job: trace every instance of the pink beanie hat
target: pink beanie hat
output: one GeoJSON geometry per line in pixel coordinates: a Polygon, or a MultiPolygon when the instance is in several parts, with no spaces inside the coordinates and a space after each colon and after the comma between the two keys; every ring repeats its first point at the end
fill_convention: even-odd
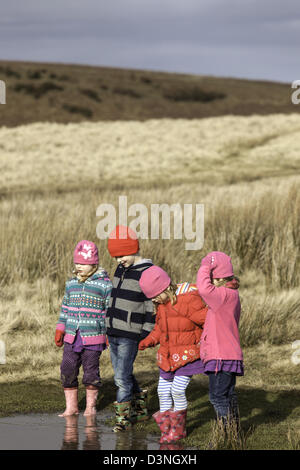
{"type": "Polygon", "coordinates": [[[229,256],[222,252],[215,251],[210,253],[212,257],[212,265],[214,266],[212,270],[212,277],[215,278],[223,278],[230,277],[234,275],[233,270],[231,259],[229,256]]]}
{"type": "Polygon", "coordinates": [[[145,270],[144,270],[139,281],[139,284],[142,290],[146,297],[150,299],[155,297],[162,293],[170,284],[171,280],[167,273],[161,268],[157,266],[152,266],[145,270]]]}
{"type": "Polygon", "coordinates": [[[87,240],[83,240],[79,242],[78,243],[74,251],[74,264],[96,265],[99,264],[98,251],[97,246],[92,242],[87,240]]]}

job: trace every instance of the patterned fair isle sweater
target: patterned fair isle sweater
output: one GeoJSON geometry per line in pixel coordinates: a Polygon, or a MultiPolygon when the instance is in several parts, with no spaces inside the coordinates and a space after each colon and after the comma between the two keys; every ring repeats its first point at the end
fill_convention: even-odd
{"type": "Polygon", "coordinates": [[[77,329],[79,329],[82,339],[84,345],[91,345],[105,343],[106,339],[105,317],[109,302],[112,287],[112,283],[106,271],[101,268],[84,282],[79,282],[77,278],[75,277],[67,281],[59,319],[55,328],[65,332],[64,341],[71,344],[74,342],[77,329]]]}

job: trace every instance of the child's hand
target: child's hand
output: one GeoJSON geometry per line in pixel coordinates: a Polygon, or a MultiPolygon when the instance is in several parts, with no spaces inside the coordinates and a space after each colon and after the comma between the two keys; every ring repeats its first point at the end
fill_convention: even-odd
{"type": "Polygon", "coordinates": [[[209,266],[211,270],[215,268],[217,265],[216,259],[216,255],[214,253],[210,253],[204,257],[201,262],[201,266],[209,266]]]}
{"type": "Polygon", "coordinates": [[[147,347],[145,344],[144,345],[142,341],[139,343],[138,350],[145,350],[147,347]]]}
{"type": "Polygon", "coordinates": [[[55,335],[55,343],[57,347],[62,347],[63,345],[64,332],[63,332],[60,330],[56,330],[55,335]]]}

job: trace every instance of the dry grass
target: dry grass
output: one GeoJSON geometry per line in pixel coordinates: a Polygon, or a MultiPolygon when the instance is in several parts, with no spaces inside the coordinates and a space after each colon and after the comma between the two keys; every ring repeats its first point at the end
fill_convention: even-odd
{"type": "Polygon", "coordinates": [[[0,174],[1,192],[5,194],[13,190],[27,190],[41,192],[49,190],[69,191],[81,191],[88,187],[108,189],[114,188],[143,187],[160,189],[167,184],[176,184],[209,183],[211,190],[216,186],[244,182],[249,182],[272,176],[279,178],[295,174],[300,168],[300,140],[299,136],[300,122],[299,114],[286,115],[239,117],[230,116],[191,121],[166,119],[143,122],[104,122],[61,125],[61,124],[38,123],[11,129],[7,128],[0,128],[1,153],[0,174]]]}
{"type": "Polygon", "coordinates": [[[288,440],[290,448],[290,450],[300,450],[300,434],[299,425],[298,428],[294,429],[290,427],[288,431],[288,440]]]}
{"type": "Polygon", "coordinates": [[[250,430],[246,433],[241,429],[238,431],[236,423],[230,422],[227,425],[225,431],[221,418],[211,423],[211,430],[209,440],[207,443],[206,448],[208,450],[247,450],[247,441],[250,430]]]}

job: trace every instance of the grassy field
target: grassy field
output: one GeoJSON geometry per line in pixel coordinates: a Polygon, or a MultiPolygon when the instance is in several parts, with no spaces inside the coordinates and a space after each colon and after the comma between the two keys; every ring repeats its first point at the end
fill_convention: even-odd
{"type": "MultiPolygon", "coordinates": [[[[59,367],[63,351],[54,345],[54,332],[64,288],[64,284],[72,269],[72,252],[77,241],[84,238],[94,240],[99,246],[101,263],[112,276],[116,265],[108,254],[105,240],[96,239],[97,207],[104,202],[117,206],[120,194],[128,197],[128,206],[135,203],[143,204],[150,210],[151,204],[204,204],[205,216],[204,247],[197,251],[185,251],[185,240],[141,240],[141,253],[167,270],[175,282],[194,281],[202,257],[211,250],[221,250],[231,254],[235,270],[241,280],[242,313],[240,331],[245,360],[245,376],[238,379],[237,384],[245,439],[244,446],[248,449],[299,449],[300,398],[299,367],[291,361],[293,341],[300,340],[300,279],[299,260],[300,206],[299,183],[300,156],[299,115],[280,115],[242,117],[228,116],[189,121],[164,119],[141,122],[113,122],[58,124],[37,123],[13,128],[0,128],[1,164],[0,180],[1,190],[0,206],[2,226],[0,234],[1,278],[0,303],[1,309],[0,338],[6,342],[7,363],[0,366],[0,416],[17,412],[58,411],[65,405],[59,378],[59,367]]],[[[208,399],[207,377],[194,377],[188,392],[189,408],[187,444],[205,449],[214,414],[208,399]]],[[[135,371],[140,383],[150,390],[149,406],[152,411],[157,409],[156,385],[158,377],[154,349],[138,353],[135,371]]],[[[101,356],[103,386],[98,403],[99,410],[112,405],[113,374],[108,351],[101,356]]],[[[80,387],[80,404],[84,408],[84,389],[80,387]]],[[[149,429],[156,432],[156,423],[148,422],[149,429]]]]}
{"type": "Polygon", "coordinates": [[[225,77],[203,76],[111,68],[59,64],[0,61],[0,80],[5,81],[7,92],[6,105],[1,107],[0,124],[11,127],[34,122],[59,122],[59,123],[88,121],[141,120],[168,118],[176,119],[181,118],[189,119],[228,115],[239,115],[246,116],[254,114],[267,115],[274,113],[299,113],[299,106],[292,105],[291,98],[292,91],[290,83],[282,83],[244,80],[225,77]]]}

